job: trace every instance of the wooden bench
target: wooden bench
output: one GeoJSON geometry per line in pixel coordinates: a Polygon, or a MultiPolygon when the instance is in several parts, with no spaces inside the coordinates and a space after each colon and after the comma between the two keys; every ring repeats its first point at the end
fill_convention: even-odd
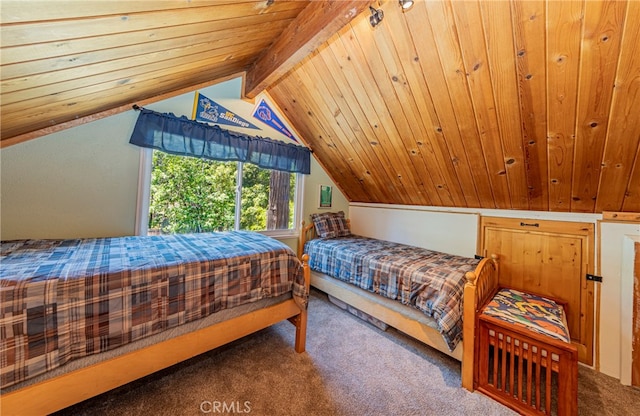
{"type": "Polygon", "coordinates": [[[483,307],[478,315],[476,339],[476,365],[474,373],[474,388],[522,414],[529,415],[577,415],[577,394],[578,360],[577,349],[570,341],[563,302],[510,289],[503,288],[483,307]]]}

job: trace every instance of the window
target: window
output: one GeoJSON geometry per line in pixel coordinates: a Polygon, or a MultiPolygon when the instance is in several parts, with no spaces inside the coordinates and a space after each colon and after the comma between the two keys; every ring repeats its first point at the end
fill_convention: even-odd
{"type": "Polygon", "coordinates": [[[143,149],[142,154],[137,229],[138,234],[157,234],[241,230],[262,231],[273,236],[294,236],[299,211],[302,181],[303,175],[266,169],[248,163],[219,161],[172,155],[164,152],[143,149]]]}

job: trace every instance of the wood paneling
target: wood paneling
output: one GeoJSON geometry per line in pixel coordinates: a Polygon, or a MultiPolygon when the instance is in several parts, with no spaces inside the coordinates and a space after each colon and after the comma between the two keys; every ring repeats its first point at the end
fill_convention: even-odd
{"type": "Polygon", "coordinates": [[[311,133],[304,138],[331,175],[346,160],[373,176],[362,197],[360,180],[334,177],[349,199],[355,202],[389,202],[403,204],[578,212],[637,211],[640,204],[640,117],[636,110],[640,101],[639,2],[619,0],[530,0],[460,1],[438,0],[417,3],[403,14],[395,2],[381,2],[386,17],[375,29],[367,23],[366,15],[355,20],[268,90],[298,130],[311,133]],[[313,117],[337,147],[336,140],[350,141],[350,149],[328,153],[319,146],[318,133],[305,113],[296,111],[287,94],[293,90],[298,100],[330,103],[324,109],[319,105],[313,117]],[[391,189],[401,191],[390,200],[382,196],[391,189]],[[293,79],[302,81],[303,90],[291,85],[293,79]],[[388,156],[373,152],[374,145],[388,156]],[[382,166],[386,158],[392,166],[382,166]],[[311,61],[331,63],[324,66],[311,61]]]}
{"type": "Polygon", "coordinates": [[[516,55],[513,40],[514,29],[508,2],[480,2],[482,20],[485,36],[487,56],[487,62],[485,66],[491,80],[499,136],[501,140],[512,209],[529,209],[527,182],[523,150],[518,91],[514,56],[516,55]]]}
{"type": "Polygon", "coordinates": [[[573,175],[571,211],[593,212],[597,198],[598,182],[607,134],[616,70],[620,56],[620,48],[625,17],[626,1],[605,1],[597,2],[587,1],[585,5],[583,33],[581,49],[580,81],[578,87],[575,159],[573,175]]]}
{"type": "Polygon", "coordinates": [[[369,25],[368,0],[254,1],[167,0],[162,2],[39,0],[28,2],[3,0],[0,18],[1,145],[10,145],[47,133],[51,128],[141,102],[245,71],[248,98],[265,89],[350,201],[417,205],[584,212],[640,211],[640,45],[640,2],[632,0],[422,0],[403,13],[395,0],[373,3],[383,9],[385,17],[375,29],[369,25]]]}
{"type": "Polygon", "coordinates": [[[182,90],[246,71],[254,96],[264,88],[264,81],[274,82],[367,6],[364,1],[339,2],[330,0],[304,1],[252,1],[164,0],[160,2],[119,0],[82,2],[74,0],[24,1],[7,0],[2,3],[0,23],[0,60],[1,80],[2,144],[13,144],[38,136],[35,132],[40,128],[45,135],[51,126],[66,124],[75,120],[90,120],[93,115],[182,90]]]}
{"type": "MultiPolygon", "coordinates": [[[[491,205],[494,198],[492,182],[488,173],[483,142],[478,131],[478,126],[474,118],[460,118],[460,111],[473,112],[473,103],[468,93],[468,87],[464,65],[451,5],[444,3],[428,3],[426,11],[429,17],[433,42],[417,41],[421,64],[429,67],[426,76],[429,87],[433,90],[434,108],[441,122],[440,133],[447,132],[441,139],[454,150],[452,160],[459,171],[466,164],[472,176],[472,180],[460,180],[461,186],[466,196],[473,193],[467,190],[472,186],[477,194],[479,206],[491,205]],[[436,56],[429,55],[431,49],[438,52],[436,56]],[[432,48],[430,43],[434,43],[436,47],[432,48]],[[438,33],[437,38],[432,35],[438,33]],[[440,80],[439,76],[445,79],[440,80]]],[[[418,14],[411,14],[411,28],[417,34],[422,26],[418,14]]],[[[413,39],[421,39],[419,35],[413,39]]]]}
{"type": "Polygon", "coordinates": [[[548,159],[546,143],[546,124],[547,116],[545,91],[547,82],[546,77],[545,31],[546,25],[545,2],[541,0],[533,1],[513,2],[512,7],[514,26],[518,89],[520,98],[519,105],[522,128],[521,137],[524,154],[523,159],[527,182],[529,209],[544,211],[549,209],[548,181],[548,159]]]}
{"type": "Polygon", "coordinates": [[[607,186],[607,192],[598,192],[596,203],[596,212],[622,207],[626,211],[637,212],[640,207],[640,182],[631,180],[631,173],[638,161],[638,152],[640,148],[640,126],[639,120],[640,97],[640,2],[634,1],[629,3],[622,36],[622,50],[626,52],[620,57],[614,87],[614,91],[607,140],[602,161],[602,170],[599,179],[599,190],[607,186]]]}
{"type": "Polygon", "coordinates": [[[547,77],[546,98],[548,113],[546,132],[547,136],[548,166],[549,180],[548,186],[549,198],[549,210],[554,211],[570,211],[571,207],[572,172],[574,160],[576,105],[577,100],[578,74],[580,62],[580,42],[582,34],[582,20],[584,0],[553,1],[547,4],[546,60],[547,77]]]}
{"type": "MultiPolygon", "coordinates": [[[[483,146],[487,168],[487,172],[491,180],[495,207],[506,209],[512,208],[505,161],[504,145],[499,132],[494,93],[488,63],[487,44],[483,27],[481,10],[479,4],[475,2],[452,2],[455,20],[453,26],[459,41],[459,46],[462,51],[463,70],[468,80],[468,92],[469,98],[473,105],[469,113],[457,115],[459,119],[468,117],[475,121],[483,146]]],[[[445,138],[448,133],[444,131],[445,138]]]]}

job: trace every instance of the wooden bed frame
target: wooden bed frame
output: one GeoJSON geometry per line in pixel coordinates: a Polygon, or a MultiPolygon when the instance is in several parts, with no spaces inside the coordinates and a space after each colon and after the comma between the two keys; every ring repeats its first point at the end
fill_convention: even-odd
{"type": "MultiPolygon", "coordinates": [[[[233,341],[287,319],[296,326],[295,351],[301,353],[305,351],[307,319],[307,310],[302,310],[293,298],[277,304],[192,332],[84,368],[7,393],[3,393],[0,402],[0,414],[7,415],[48,414],[72,405],[130,382],[233,341]]],[[[308,256],[302,256],[306,289],[310,288],[310,270],[308,264],[308,256]]]]}
{"type": "MultiPolygon", "coordinates": [[[[470,391],[474,391],[474,369],[476,334],[479,310],[494,296],[498,288],[498,256],[493,254],[490,258],[482,259],[475,270],[466,274],[467,281],[464,288],[463,301],[463,341],[451,352],[439,332],[434,328],[417,321],[415,317],[416,310],[392,300],[368,292],[322,273],[311,271],[311,285],[316,288],[354,307],[428,345],[462,362],[462,386],[470,391]],[[394,304],[393,308],[388,306],[394,304]]],[[[298,256],[308,256],[303,253],[306,241],[316,237],[314,224],[305,225],[303,220],[298,243],[298,256]]]]}

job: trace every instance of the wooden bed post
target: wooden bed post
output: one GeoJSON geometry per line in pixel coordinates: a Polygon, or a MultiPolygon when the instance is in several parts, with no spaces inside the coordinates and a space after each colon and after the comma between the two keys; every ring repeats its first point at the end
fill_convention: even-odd
{"type": "Polygon", "coordinates": [[[301,223],[300,234],[298,240],[298,258],[302,259],[304,252],[304,246],[307,240],[308,234],[308,233],[314,226],[313,222],[310,224],[305,226],[305,222],[304,219],[301,223]]]}
{"type": "Polygon", "coordinates": [[[463,298],[463,353],[461,377],[462,381],[462,387],[470,391],[474,390],[473,382],[474,372],[475,344],[475,312],[477,307],[476,300],[476,282],[477,276],[472,272],[467,272],[466,277],[467,281],[464,287],[463,298]]]}
{"type": "Polygon", "coordinates": [[[305,222],[303,219],[301,222],[299,238],[298,239],[298,248],[297,252],[298,258],[302,259],[303,249],[304,251],[304,246],[306,238],[305,233],[305,222]]]}
{"type": "Polygon", "coordinates": [[[477,312],[496,292],[498,285],[498,256],[493,254],[490,259],[484,258],[476,269],[483,272],[479,275],[474,272],[467,272],[465,276],[467,280],[464,288],[463,297],[463,340],[462,379],[462,387],[470,391],[474,391],[475,364],[476,352],[476,338],[477,312]],[[483,267],[484,262],[490,262],[493,264],[487,267],[483,267]]]}
{"type": "MultiPolygon", "coordinates": [[[[308,316],[307,308],[301,310],[300,314],[291,319],[296,327],[295,344],[295,352],[301,353],[305,351],[306,345],[307,320],[308,316]]],[[[305,253],[302,257],[306,292],[309,292],[310,288],[310,270],[308,262],[309,256],[305,253]]]]}

